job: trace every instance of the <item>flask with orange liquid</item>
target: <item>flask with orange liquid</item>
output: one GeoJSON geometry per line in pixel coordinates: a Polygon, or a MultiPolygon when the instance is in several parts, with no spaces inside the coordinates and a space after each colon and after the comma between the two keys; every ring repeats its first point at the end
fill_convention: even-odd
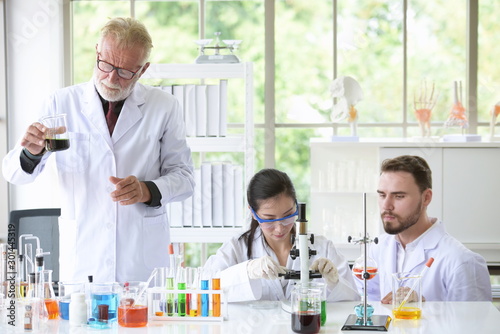
{"type": "Polygon", "coordinates": [[[42,282],[43,286],[42,297],[44,301],[48,316],[48,319],[58,319],[59,315],[59,309],[58,305],[53,288],[52,274],[52,270],[42,270],[43,278],[42,282]]]}

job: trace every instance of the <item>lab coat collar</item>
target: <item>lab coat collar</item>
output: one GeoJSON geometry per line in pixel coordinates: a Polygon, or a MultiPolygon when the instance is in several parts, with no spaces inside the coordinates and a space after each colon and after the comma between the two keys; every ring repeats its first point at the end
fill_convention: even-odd
{"type": "MultiPolygon", "coordinates": [[[[446,233],[443,225],[441,221],[436,221],[432,227],[427,231],[425,236],[411,243],[411,244],[415,243],[415,242],[421,246],[412,245],[413,249],[413,254],[409,256],[408,261],[405,265],[404,271],[411,272],[417,267],[421,265],[427,263],[426,254],[428,250],[431,250],[436,248],[440,240],[444,235],[446,233]]],[[[408,251],[408,244],[407,249],[408,251]]]]}
{"type": "Polygon", "coordinates": [[[126,100],[119,117],[117,122],[113,133],[112,138],[113,143],[118,142],[122,136],[134,126],[143,116],[140,106],[145,103],[145,90],[143,85],[137,82],[130,96],[126,100]]]}
{"type": "Polygon", "coordinates": [[[102,105],[94,84],[93,79],[91,79],[87,86],[84,97],[84,103],[85,105],[82,112],[94,126],[112,150],[113,145],[143,117],[140,107],[145,103],[145,90],[143,84],[137,83],[129,97],[127,97],[115,127],[112,137],[110,136],[104,115],[102,105]]]}
{"type": "Polygon", "coordinates": [[[93,78],[91,81],[87,83],[87,86],[84,93],[83,102],[83,108],[82,112],[89,121],[95,128],[105,141],[110,149],[113,146],[105,118],[101,101],[97,92],[94,85],[93,78]]]}

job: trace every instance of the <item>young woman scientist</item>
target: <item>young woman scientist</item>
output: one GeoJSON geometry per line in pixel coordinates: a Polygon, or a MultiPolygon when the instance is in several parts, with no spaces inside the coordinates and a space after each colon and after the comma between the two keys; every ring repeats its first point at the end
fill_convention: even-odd
{"type": "MultiPolygon", "coordinates": [[[[247,192],[248,203],[252,214],[252,219],[250,229],[238,237],[233,238],[227,242],[212,256],[208,260],[203,269],[213,272],[219,270],[222,288],[228,293],[228,301],[233,302],[255,300],[280,300],[289,299],[295,281],[282,279],[278,274],[285,274],[285,268],[292,270],[300,270],[300,256],[293,260],[289,256],[292,248],[291,235],[295,233],[295,222],[298,214],[298,210],[295,189],[287,174],[274,169],[264,169],[254,175],[249,184],[247,192]]],[[[310,257],[311,269],[320,271],[323,277],[317,280],[327,282],[327,297],[328,301],[353,300],[359,300],[359,295],[346,259],[336,250],[332,242],[321,236],[315,236],[314,243],[311,248],[317,250],[317,255],[310,257]]]]}

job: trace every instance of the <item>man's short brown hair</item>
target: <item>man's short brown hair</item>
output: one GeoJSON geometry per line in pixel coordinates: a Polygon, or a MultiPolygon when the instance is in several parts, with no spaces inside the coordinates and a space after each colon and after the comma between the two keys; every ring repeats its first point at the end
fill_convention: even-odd
{"type": "Polygon", "coordinates": [[[391,159],[387,159],[382,162],[381,169],[381,173],[388,172],[393,172],[400,171],[407,172],[413,175],[415,181],[419,188],[421,192],[432,188],[432,172],[426,160],[418,156],[403,155],[391,159]]]}

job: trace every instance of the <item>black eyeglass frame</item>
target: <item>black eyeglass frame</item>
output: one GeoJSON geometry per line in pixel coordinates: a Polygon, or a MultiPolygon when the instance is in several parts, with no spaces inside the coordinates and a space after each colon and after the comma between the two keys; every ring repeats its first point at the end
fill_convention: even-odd
{"type": "Polygon", "coordinates": [[[97,66],[99,70],[105,73],[110,73],[115,70],[116,70],[119,77],[125,80],[129,80],[133,79],[136,74],[141,71],[144,66],[143,64],[138,70],[134,72],[126,69],[114,66],[114,65],[107,62],[99,59],[99,55],[98,53],[97,60],[97,66]],[[109,71],[103,70],[98,64],[103,63],[112,67],[113,68],[109,71]],[[131,73],[131,74],[130,78],[122,76],[123,72],[127,73],[131,73]]]}

